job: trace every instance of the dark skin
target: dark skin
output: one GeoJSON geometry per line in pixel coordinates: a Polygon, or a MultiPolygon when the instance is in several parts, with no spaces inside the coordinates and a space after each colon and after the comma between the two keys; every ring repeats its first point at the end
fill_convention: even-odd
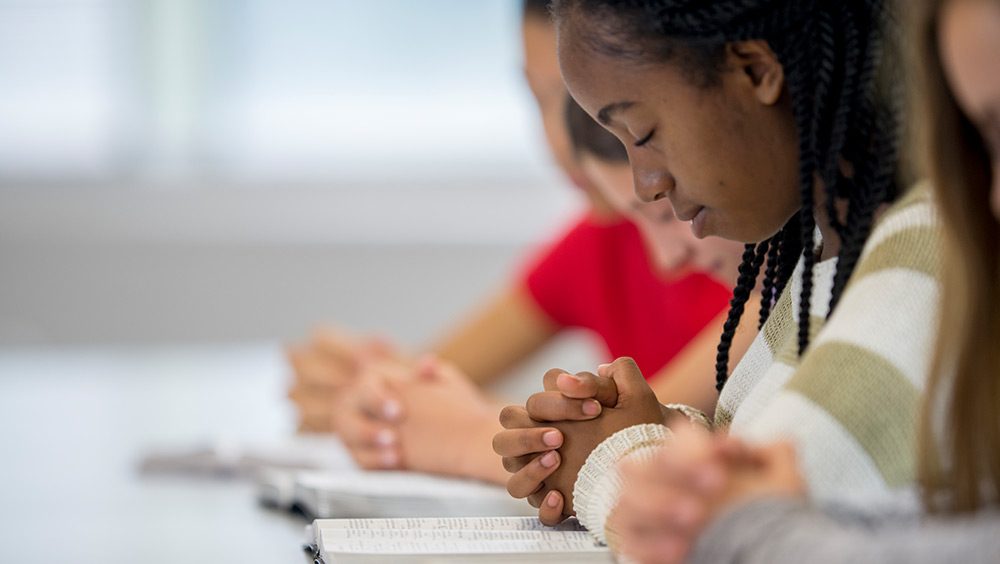
{"type": "MultiPolygon", "coordinates": [[[[692,80],[691,74],[672,62],[640,62],[617,59],[593,51],[582,38],[597,32],[578,14],[557,23],[560,65],[568,88],[581,107],[624,142],[634,174],[636,196],[646,203],[668,197],[681,220],[692,220],[696,236],[713,235],[744,243],[758,242],[773,236],[798,212],[801,202],[798,181],[798,140],[782,64],[764,40],[729,43],[717,83],[706,88],[692,80]]],[[[642,400],[620,402],[609,393],[606,381],[592,375],[578,380],[552,371],[546,375],[546,391],[532,397],[524,408],[506,408],[500,419],[505,428],[494,441],[494,450],[505,458],[505,467],[512,472],[507,490],[540,506],[539,518],[550,525],[573,513],[569,498],[577,473],[591,450],[615,431],[633,425],[650,422],[665,423],[662,411],[656,421],[653,408],[642,400]],[[557,431],[565,446],[556,450],[539,439],[548,431],[557,431]],[[589,400],[600,398],[601,414],[584,414],[581,407],[589,400]],[[549,451],[551,467],[539,464],[549,451]],[[614,412],[612,421],[601,421],[614,412]]],[[[817,206],[816,220],[825,240],[820,259],[836,256],[840,243],[823,212],[823,203],[817,206]]],[[[636,383],[632,398],[648,397],[645,381],[636,383]]],[[[823,202],[822,186],[817,185],[817,202],[823,202]]]]}
{"type": "Polygon", "coordinates": [[[573,375],[558,369],[549,370],[544,377],[545,391],[532,395],[524,408],[509,405],[501,414],[501,425],[514,431],[503,431],[494,438],[494,447],[498,452],[516,448],[546,448],[543,434],[552,430],[558,431],[563,439],[558,450],[562,463],[550,468],[542,465],[537,456],[505,457],[503,461],[505,468],[517,476],[508,482],[508,490],[517,497],[527,497],[534,507],[541,507],[546,492],[535,484],[536,477],[540,477],[546,485],[563,493],[559,508],[545,507],[546,522],[557,522],[573,512],[562,509],[572,507],[572,485],[586,457],[607,436],[638,423],[663,423],[670,414],[658,401],[633,360],[629,358],[622,358],[600,368],[599,375],[583,372],[573,375]],[[600,417],[584,412],[583,406],[592,406],[596,403],[600,404],[600,417]],[[526,439],[530,442],[508,446],[507,440],[522,441],[526,439]],[[521,429],[534,429],[534,435],[522,433],[521,429]]]}

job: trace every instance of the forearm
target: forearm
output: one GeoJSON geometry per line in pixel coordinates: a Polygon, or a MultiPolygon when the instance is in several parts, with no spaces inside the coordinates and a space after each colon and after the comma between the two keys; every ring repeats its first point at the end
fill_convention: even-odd
{"type": "Polygon", "coordinates": [[[737,562],[744,564],[775,564],[807,562],[814,564],[853,562],[897,562],[911,564],[947,562],[995,562],[1000,550],[1000,515],[994,513],[963,519],[937,519],[919,523],[913,520],[885,522],[876,527],[866,526],[866,523],[835,519],[799,500],[769,499],[748,504],[720,517],[699,539],[689,561],[698,564],[737,562]]]}
{"type": "Polygon", "coordinates": [[[459,368],[475,383],[483,385],[493,381],[516,364],[545,345],[558,330],[532,300],[523,287],[513,284],[495,296],[432,346],[430,350],[459,368]]]}
{"type": "MultiPolygon", "coordinates": [[[[465,476],[501,485],[505,485],[510,474],[503,468],[501,457],[495,453],[492,447],[492,441],[494,436],[503,429],[496,416],[488,422],[484,422],[473,434],[467,444],[459,444],[455,446],[464,451],[459,474],[465,476]]],[[[496,411],[498,414],[502,406],[498,405],[496,411]]]]}

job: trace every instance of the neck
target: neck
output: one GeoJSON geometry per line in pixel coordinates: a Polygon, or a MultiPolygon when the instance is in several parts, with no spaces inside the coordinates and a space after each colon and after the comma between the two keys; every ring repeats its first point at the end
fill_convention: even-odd
{"type": "Polygon", "coordinates": [[[820,219],[820,210],[816,210],[817,225],[821,233],[823,240],[819,260],[824,261],[836,257],[839,253],[841,246],[841,242],[839,237],[832,227],[826,216],[825,212],[822,212],[823,220],[820,219]]]}
{"type": "MultiPolygon", "coordinates": [[[[818,229],[819,229],[823,240],[819,260],[824,261],[838,256],[842,243],[838,235],[832,226],[827,212],[826,195],[822,180],[821,182],[818,178],[814,188],[814,201],[817,202],[814,208],[814,215],[818,229]]],[[[846,202],[838,202],[836,207],[838,215],[843,219],[846,215],[846,202]]]]}

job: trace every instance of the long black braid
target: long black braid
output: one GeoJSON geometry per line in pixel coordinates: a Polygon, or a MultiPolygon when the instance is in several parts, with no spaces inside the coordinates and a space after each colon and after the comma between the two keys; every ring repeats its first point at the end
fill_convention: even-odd
{"type": "Polygon", "coordinates": [[[729,360],[729,353],[733,337],[744,312],[745,306],[756,284],[763,263],[768,252],[772,240],[767,240],[758,245],[752,244],[746,245],[739,271],[739,275],[722,336],[717,352],[716,367],[717,371],[717,387],[720,391],[725,382],[724,378],[718,378],[719,372],[725,373],[729,360]]]}
{"type": "Polygon", "coordinates": [[[784,67],[799,139],[799,184],[802,208],[773,238],[747,246],[717,354],[717,381],[719,390],[728,378],[730,346],[747,301],[765,264],[759,323],[763,326],[802,257],[802,290],[799,299],[798,351],[801,356],[809,346],[814,267],[817,261],[816,214],[821,213],[841,241],[828,315],[834,310],[859,259],[879,206],[896,199],[899,133],[898,96],[888,88],[877,89],[877,79],[889,66],[883,58],[889,21],[888,0],[716,0],[708,3],[691,0],[555,0],[552,7],[558,21],[582,14],[593,29],[586,39],[591,47],[607,55],[657,62],[677,59],[696,81],[707,88],[717,82],[727,43],[755,39],[766,40],[784,67]],[[817,178],[825,190],[819,203],[815,193],[817,178]]]}

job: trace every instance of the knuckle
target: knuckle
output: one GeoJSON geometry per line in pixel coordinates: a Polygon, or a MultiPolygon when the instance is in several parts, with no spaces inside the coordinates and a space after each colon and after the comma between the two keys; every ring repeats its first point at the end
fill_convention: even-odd
{"type": "Polygon", "coordinates": [[[624,368],[633,369],[631,368],[638,369],[637,364],[633,358],[629,356],[623,356],[615,360],[614,363],[620,365],[624,368]]]}
{"type": "Polygon", "coordinates": [[[505,470],[510,473],[518,472],[523,466],[519,464],[515,458],[507,457],[502,457],[502,465],[505,470]]]}
{"type": "Polygon", "coordinates": [[[526,402],[525,407],[527,412],[529,416],[538,412],[540,406],[539,404],[544,402],[545,393],[538,393],[530,395],[526,402]]]}
{"type": "Polygon", "coordinates": [[[543,379],[543,386],[545,390],[555,389],[555,384],[559,375],[565,373],[564,369],[554,368],[545,372],[543,379]]]}
{"type": "Polygon", "coordinates": [[[500,411],[499,418],[500,424],[505,428],[510,428],[515,422],[517,420],[518,412],[520,408],[519,406],[506,406],[500,411]]]}
{"type": "Polygon", "coordinates": [[[558,392],[544,392],[537,393],[529,397],[526,403],[526,409],[528,417],[538,420],[550,420],[556,418],[561,418],[563,412],[562,397],[558,392]],[[553,394],[557,395],[554,398],[553,394]]]}
{"type": "Polygon", "coordinates": [[[519,499],[525,497],[521,493],[521,489],[516,481],[516,476],[507,481],[506,487],[508,494],[512,497],[519,499]]]}
{"type": "Polygon", "coordinates": [[[537,432],[522,432],[517,435],[517,441],[522,452],[527,453],[539,450],[539,441],[537,439],[537,432]]]}

